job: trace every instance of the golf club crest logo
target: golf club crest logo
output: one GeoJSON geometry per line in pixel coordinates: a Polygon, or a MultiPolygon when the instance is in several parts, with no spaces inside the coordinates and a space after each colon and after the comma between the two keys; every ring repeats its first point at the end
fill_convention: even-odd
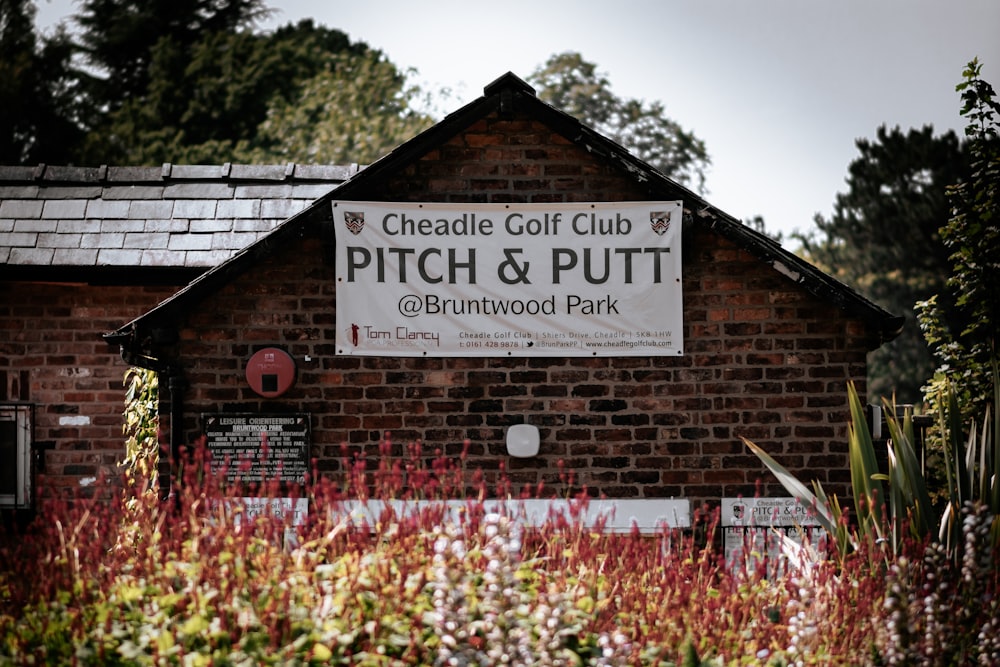
{"type": "Polygon", "coordinates": [[[650,222],[652,230],[658,235],[662,235],[666,233],[669,228],[672,214],[672,211],[650,211],[650,222]]]}
{"type": "Polygon", "coordinates": [[[344,211],[344,222],[346,227],[352,234],[357,235],[363,230],[365,224],[364,217],[364,212],[356,212],[344,211]]]}

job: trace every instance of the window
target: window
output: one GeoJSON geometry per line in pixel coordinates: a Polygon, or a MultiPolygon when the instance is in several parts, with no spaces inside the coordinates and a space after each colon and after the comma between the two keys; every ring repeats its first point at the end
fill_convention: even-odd
{"type": "Polygon", "coordinates": [[[0,403],[0,508],[30,508],[32,497],[31,492],[32,482],[31,457],[32,405],[26,404],[0,403]]]}

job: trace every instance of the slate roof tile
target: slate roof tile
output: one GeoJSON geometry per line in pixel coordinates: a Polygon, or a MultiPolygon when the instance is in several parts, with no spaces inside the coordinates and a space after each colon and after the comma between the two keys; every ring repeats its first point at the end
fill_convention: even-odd
{"type": "Polygon", "coordinates": [[[31,200],[5,200],[0,203],[0,218],[5,218],[36,219],[41,217],[44,202],[31,200]]]}
{"type": "MultiPolygon", "coordinates": [[[[172,179],[215,179],[229,175],[230,167],[226,165],[169,165],[170,169],[169,176],[172,179]]],[[[168,165],[164,165],[163,169],[166,170],[168,165]]]]}
{"type": "Polygon", "coordinates": [[[218,217],[237,218],[247,218],[251,219],[260,217],[260,199],[237,199],[230,201],[218,201],[217,206],[216,214],[218,217]]]}
{"type": "Polygon", "coordinates": [[[48,181],[83,182],[98,182],[106,177],[107,167],[84,167],[53,165],[46,165],[41,176],[48,181]]]}
{"type": "Polygon", "coordinates": [[[70,219],[56,220],[54,232],[62,234],[96,233],[101,231],[102,227],[102,222],[98,220],[70,219]]]}
{"type": "Polygon", "coordinates": [[[82,237],[80,246],[83,248],[94,248],[99,249],[106,248],[111,249],[122,248],[124,243],[125,233],[110,233],[102,231],[96,234],[88,234],[82,237]]]}
{"type": "Polygon", "coordinates": [[[235,190],[234,186],[227,183],[182,183],[167,185],[164,190],[163,196],[167,199],[182,199],[209,200],[228,199],[232,198],[235,190]]]}
{"type": "Polygon", "coordinates": [[[282,183],[280,184],[245,184],[237,185],[234,195],[235,199],[250,199],[254,198],[265,199],[274,199],[291,197],[295,189],[293,185],[288,183],[282,183]]]}
{"type": "Polygon", "coordinates": [[[197,219],[202,218],[212,219],[216,217],[217,201],[214,199],[183,200],[175,201],[173,207],[173,213],[172,217],[177,218],[197,219]]]}
{"type": "Polygon", "coordinates": [[[274,180],[278,181],[283,180],[287,177],[287,170],[286,165],[231,165],[230,178],[234,179],[257,180],[274,180]]]}
{"type": "Polygon", "coordinates": [[[87,200],[48,200],[44,202],[41,218],[49,219],[83,218],[86,210],[87,200]]]}
{"type": "Polygon", "coordinates": [[[171,235],[168,233],[155,233],[142,232],[138,233],[126,233],[122,248],[140,248],[144,249],[157,248],[167,248],[169,239],[171,235]]]}
{"type": "Polygon", "coordinates": [[[163,196],[164,186],[160,185],[127,185],[116,187],[105,187],[102,194],[102,198],[106,200],[125,199],[133,201],[138,200],[160,200],[163,196]]]}
{"type": "Polygon", "coordinates": [[[151,232],[159,232],[182,233],[189,231],[190,221],[185,219],[148,219],[144,221],[144,231],[151,232]]]}
{"type": "Polygon", "coordinates": [[[194,234],[231,232],[233,225],[233,219],[192,219],[189,224],[189,231],[194,234]]]}
{"type": "Polygon", "coordinates": [[[172,266],[178,262],[180,256],[183,263],[183,253],[164,249],[143,249],[141,255],[139,265],[145,267],[153,267],[172,266]]]}
{"type": "Polygon", "coordinates": [[[167,247],[172,250],[208,250],[212,248],[212,240],[213,234],[208,233],[202,234],[189,233],[187,234],[170,234],[167,247]]]}
{"type": "Polygon", "coordinates": [[[162,167],[109,166],[107,174],[107,181],[111,183],[121,182],[130,183],[139,182],[158,181],[162,180],[162,167]]]}
{"type": "Polygon", "coordinates": [[[54,248],[79,248],[83,234],[77,233],[44,233],[46,234],[39,234],[35,247],[54,248]]]}
{"type": "Polygon", "coordinates": [[[62,266],[92,266],[96,264],[98,253],[98,249],[86,248],[56,248],[52,260],[53,265],[62,266]]]}
{"type": "Polygon", "coordinates": [[[132,266],[139,265],[142,251],[139,249],[120,249],[101,248],[98,252],[97,265],[122,266],[132,266]]]}
{"type": "MultiPolygon", "coordinates": [[[[39,187],[32,185],[10,185],[2,184],[2,180],[0,180],[0,200],[15,199],[34,199],[38,197],[39,187]]],[[[4,167],[0,167],[1,173],[4,167]]]]}
{"type": "Polygon", "coordinates": [[[0,180],[25,181],[33,180],[36,166],[30,165],[0,165],[0,180]]]}
{"type": "Polygon", "coordinates": [[[101,221],[99,231],[103,233],[114,233],[139,232],[146,231],[146,224],[144,220],[128,220],[112,219],[101,221]]]}
{"type": "Polygon", "coordinates": [[[49,199],[82,200],[96,199],[102,196],[103,188],[99,185],[84,186],[49,188],[44,188],[39,190],[39,194],[44,195],[49,199]]]}
{"type": "Polygon", "coordinates": [[[19,219],[7,221],[12,224],[11,231],[18,232],[47,232],[53,229],[52,221],[31,219],[19,219]]]}
{"type": "Polygon", "coordinates": [[[131,201],[129,207],[128,213],[126,217],[133,219],[170,218],[173,212],[174,202],[161,200],[147,200],[131,201]]]}
{"type": "Polygon", "coordinates": [[[37,243],[38,233],[20,232],[12,232],[0,234],[0,246],[7,247],[35,247],[37,243]]]}
{"type": "Polygon", "coordinates": [[[54,249],[46,248],[24,247],[11,247],[10,254],[7,263],[14,265],[50,265],[54,254],[54,249]]]}
{"type": "Polygon", "coordinates": [[[129,200],[111,200],[95,199],[87,203],[85,218],[126,218],[129,216],[130,204],[129,200]]]}

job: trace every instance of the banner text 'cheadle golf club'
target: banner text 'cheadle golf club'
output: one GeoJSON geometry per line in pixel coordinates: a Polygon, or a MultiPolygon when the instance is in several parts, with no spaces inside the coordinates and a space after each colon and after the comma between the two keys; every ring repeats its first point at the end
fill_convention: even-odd
{"type": "Polygon", "coordinates": [[[682,206],[680,201],[536,204],[457,204],[335,201],[333,207],[336,248],[338,354],[409,356],[622,356],[682,354],[681,239],[682,206]]]}

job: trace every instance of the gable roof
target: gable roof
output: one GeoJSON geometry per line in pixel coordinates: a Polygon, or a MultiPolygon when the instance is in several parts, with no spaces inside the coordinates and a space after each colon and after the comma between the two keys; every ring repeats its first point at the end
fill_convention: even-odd
{"type": "Polygon", "coordinates": [[[231,258],[236,252],[260,239],[282,222],[359,171],[357,165],[167,165],[159,167],[120,167],[0,166],[0,279],[113,280],[117,273],[126,281],[135,281],[137,271],[185,276],[181,284],[231,258]]]}
{"type": "Polygon", "coordinates": [[[105,336],[108,341],[126,344],[137,330],[155,322],[170,321],[205,295],[215,291],[284,244],[287,240],[317,227],[323,230],[325,238],[332,239],[332,201],[360,199],[415,160],[489,114],[509,115],[516,111],[538,120],[588,152],[617,167],[652,199],[684,200],[685,226],[712,230],[748,252],[822,300],[833,304],[865,322],[876,346],[898,336],[904,319],[889,313],[857,292],[788,251],[772,239],[742,224],[739,220],[715,207],[694,192],[668,178],[620,146],[569,115],[538,99],[533,88],[510,72],[484,87],[484,95],[445,117],[441,122],[410,140],[348,179],[279,225],[272,231],[207,272],[142,316],[105,336]]]}

